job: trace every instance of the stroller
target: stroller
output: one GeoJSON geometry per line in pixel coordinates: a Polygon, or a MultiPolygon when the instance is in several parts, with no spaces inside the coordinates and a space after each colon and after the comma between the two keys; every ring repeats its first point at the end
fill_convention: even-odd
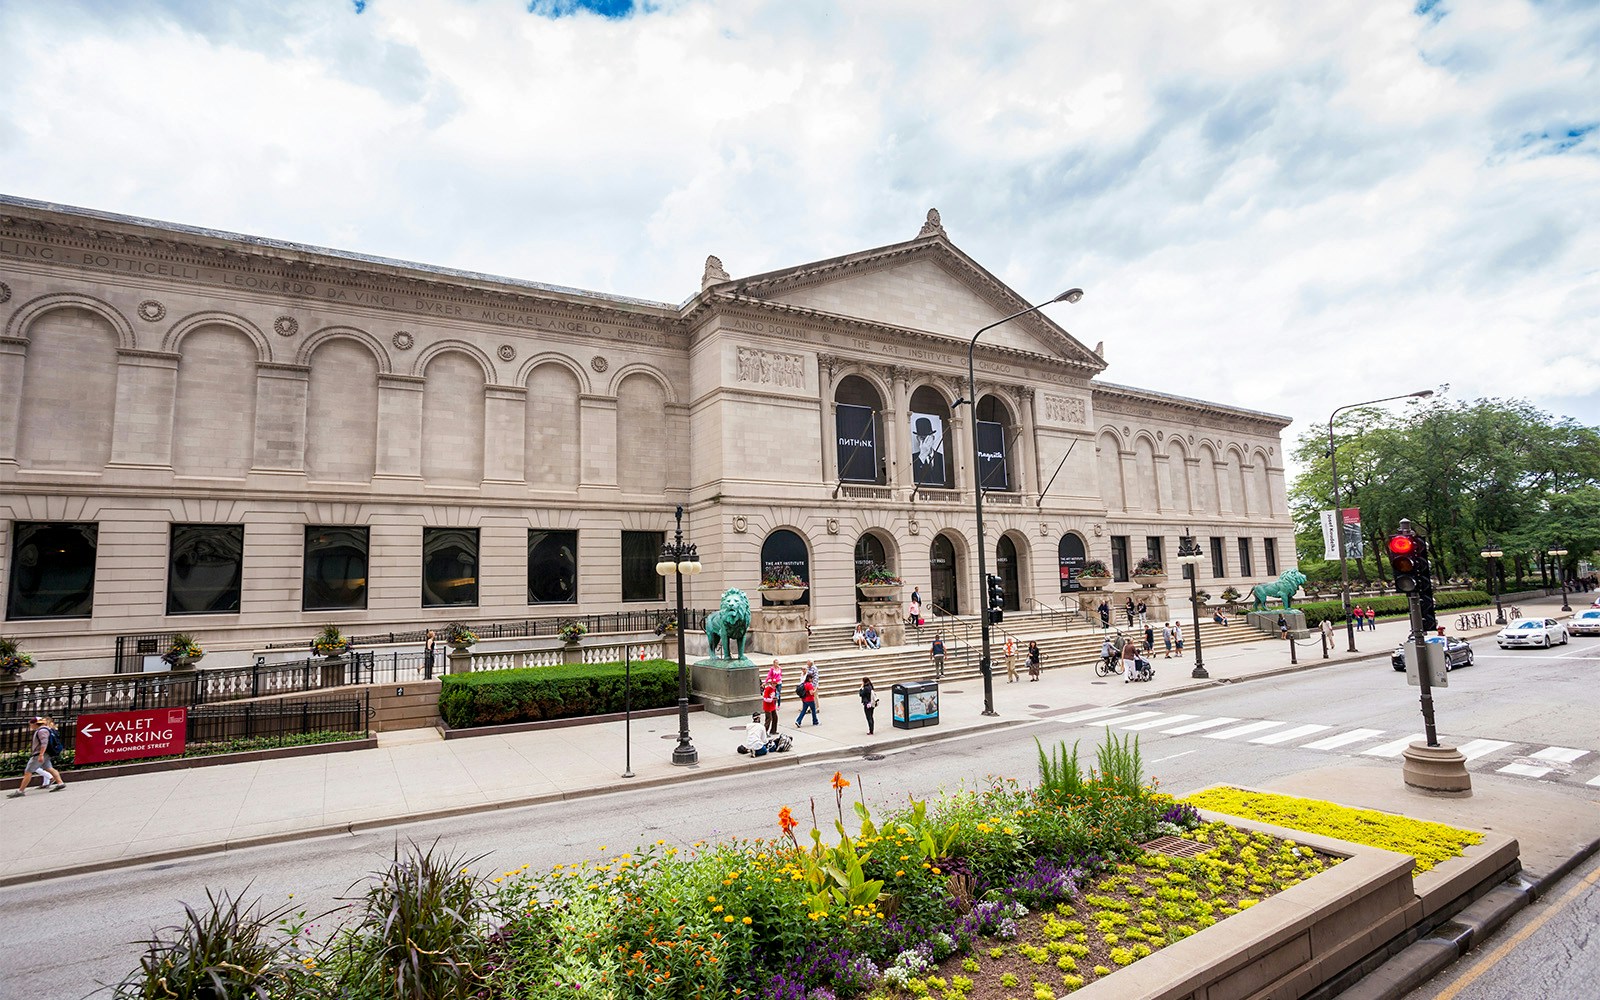
{"type": "Polygon", "coordinates": [[[1142,655],[1136,655],[1134,661],[1125,678],[1125,682],[1147,682],[1153,680],[1154,671],[1152,662],[1142,655]]]}

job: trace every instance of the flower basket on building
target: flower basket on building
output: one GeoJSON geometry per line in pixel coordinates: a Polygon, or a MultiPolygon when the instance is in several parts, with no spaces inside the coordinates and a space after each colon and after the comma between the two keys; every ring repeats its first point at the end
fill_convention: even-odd
{"type": "Polygon", "coordinates": [[[903,580],[885,567],[874,565],[862,574],[857,583],[858,588],[867,600],[896,600],[903,586],[903,580]]]}
{"type": "Polygon", "coordinates": [[[443,630],[442,637],[447,644],[457,651],[465,650],[475,644],[478,640],[477,634],[462,622],[450,622],[443,630]]]}
{"type": "Polygon", "coordinates": [[[1167,573],[1161,562],[1153,557],[1147,556],[1139,561],[1132,574],[1133,581],[1145,588],[1152,588],[1161,584],[1167,580],[1167,573]]]}
{"type": "Polygon", "coordinates": [[[586,624],[577,620],[569,620],[559,625],[558,634],[564,643],[571,644],[577,643],[588,631],[586,624]]]}
{"type": "Polygon", "coordinates": [[[1232,586],[1228,586],[1222,592],[1220,596],[1225,606],[1231,609],[1236,605],[1243,595],[1237,589],[1232,586]]]}
{"type": "Polygon", "coordinates": [[[176,670],[189,667],[203,658],[204,652],[193,636],[187,633],[178,633],[173,636],[168,650],[161,658],[176,670]]]}
{"type": "Polygon", "coordinates": [[[348,652],[352,644],[349,638],[343,634],[341,629],[335,624],[330,623],[323,628],[316,638],[312,640],[312,650],[319,655],[332,658],[341,656],[348,652]]]}
{"type": "Polygon", "coordinates": [[[1098,590],[1103,588],[1111,582],[1112,576],[1105,563],[1100,560],[1087,560],[1078,578],[1079,584],[1084,588],[1090,590],[1098,590]]]}
{"type": "Polygon", "coordinates": [[[806,594],[809,585],[801,578],[790,571],[777,571],[764,577],[759,585],[758,590],[763,598],[780,603],[790,603],[798,600],[806,594]]]}
{"type": "Polygon", "coordinates": [[[0,688],[16,686],[22,674],[32,669],[36,665],[31,655],[20,650],[15,640],[0,637],[0,688]]]}

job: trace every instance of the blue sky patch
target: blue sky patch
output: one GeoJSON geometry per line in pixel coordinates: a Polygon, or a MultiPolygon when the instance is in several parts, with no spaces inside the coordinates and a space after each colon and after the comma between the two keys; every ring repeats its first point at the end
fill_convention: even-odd
{"type": "Polygon", "coordinates": [[[354,10],[357,15],[363,14],[367,6],[368,0],[352,0],[354,10]]]}
{"type": "Polygon", "coordinates": [[[1586,138],[1594,134],[1600,127],[1600,123],[1592,122],[1584,125],[1573,125],[1563,129],[1559,127],[1539,132],[1524,133],[1519,144],[1520,148],[1530,150],[1537,155],[1553,155],[1566,152],[1584,144],[1586,138]]]}
{"type": "Polygon", "coordinates": [[[1446,12],[1442,6],[1443,0],[1416,0],[1413,10],[1414,14],[1420,17],[1426,17],[1435,22],[1442,19],[1446,12]]]}
{"type": "Polygon", "coordinates": [[[529,12],[543,17],[558,18],[575,15],[580,12],[586,12],[610,19],[624,19],[645,5],[629,0],[530,0],[528,7],[529,12]]]}

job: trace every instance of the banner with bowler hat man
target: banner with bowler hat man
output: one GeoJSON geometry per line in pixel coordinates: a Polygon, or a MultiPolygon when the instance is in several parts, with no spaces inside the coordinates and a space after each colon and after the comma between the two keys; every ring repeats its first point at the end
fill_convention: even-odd
{"type": "Polygon", "coordinates": [[[911,416],[912,436],[912,467],[914,483],[919,486],[945,487],[950,485],[946,460],[944,424],[943,417],[937,414],[912,412],[911,416]]]}

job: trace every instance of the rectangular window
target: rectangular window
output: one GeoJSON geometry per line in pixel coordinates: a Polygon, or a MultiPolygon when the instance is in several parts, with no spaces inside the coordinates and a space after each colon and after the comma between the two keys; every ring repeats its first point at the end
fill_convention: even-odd
{"type": "Polygon", "coordinates": [[[1129,555],[1129,536],[1113,536],[1111,540],[1113,580],[1120,582],[1127,582],[1130,578],[1129,555]]]}
{"type": "Polygon", "coordinates": [[[533,529],[528,532],[528,604],[576,603],[578,598],[578,532],[569,530],[552,531],[533,529]]]}
{"type": "Polygon", "coordinates": [[[1164,540],[1162,536],[1146,536],[1146,553],[1147,557],[1154,560],[1165,568],[1164,550],[1164,540]]]}
{"type": "Polygon", "coordinates": [[[89,618],[92,614],[98,527],[97,523],[57,522],[13,522],[12,554],[7,616],[11,620],[53,618],[89,618]]]}
{"type": "Polygon", "coordinates": [[[367,603],[369,529],[365,527],[333,526],[306,526],[305,533],[302,606],[305,611],[336,610],[365,610],[367,603]]]}
{"type": "Polygon", "coordinates": [[[1268,537],[1264,539],[1265,564],[1267,575],[1274,577],[1278,576],[1277,539],[1268,537]]]}
{"type": "Polygon", "coordinates": [[[1212,536],[1210,539],[1211,559],[1212,578],[1220,579],[1226,577],[1226,568],[1224,554],[1223,537],[1212,536]]]}
{"type": "Polygon", "coordinates": [[[664,532],[636,531],[623,531],[621,550],[621,600],[626,601],[660,601],[665,599],[665,580],[655,570],[664,542],[664,532]]]}
{"type": "Polygon", "coordinates": [[[241,599],[244,525],[224,524],[172,524],[170,532],[166,611],[168,615],[234,613],[240,610],[241,599]]]}
{"type": "Polygon", "coordinates": [[[1239,537],[1238,542],[1240,576],[1247,577],[1253,575],[1251,540],[1247,537],[1239,537]]]}
{"type": "Polygon", "coordinates": [[[469,607],[478,605],[479,530],[475,528],[440,527],[424,527],[422,538],[422,607],[469,607]]]}

